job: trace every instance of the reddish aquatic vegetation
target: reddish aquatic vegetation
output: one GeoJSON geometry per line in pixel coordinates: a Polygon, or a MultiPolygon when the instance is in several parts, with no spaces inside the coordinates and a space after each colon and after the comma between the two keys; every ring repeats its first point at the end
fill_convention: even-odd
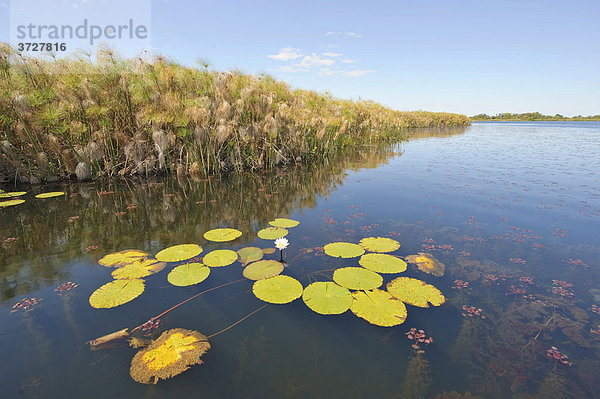
{"type": "Polygon", "coordinates": [[[115,215],[118,216],[123,216],[127,214],[127,212],[122,211],[120,212],[116,212],[115,215]]]}
{"type": "Polygon", "coordinates": [[[149,320],[140,326],[141,330],[143,331],[144,335],[148,336],[152,335],[155,330],[158,329],[160,323],[160,319],[151,319],[149,320]]]}
{"type": "Polygon", "coordinates": [[[600,323],[594,331],[594,329],[590,329],[590,333],[597,335],[600,335],[600,323]]]}
{"type": "Polygon", "coordinates": [[[534,284],[533,281],[532,277],[524,276],[522,277],[520,277],[519,280],[520,282],[528,284],[534,284]]]}
{"type": "Polygon", "coordinates": [[[592,303],[591,310],[592,312],[597,314],[600,315],[600,306],[593,304],[592,303]]]}
{"type": "Polygon", "coordinates": [[[266,190],[264,188],[260,188],[256,191],[260,192],[264,192],[266,190]]]}
{"type": "Polygon", "coordinates": [[[567,288],[571,288],[574,285],[565,281],[557,280],[553,280],[553,285],[552,292],[563,297],[565,297],[570,298],[574,296],[574,293],[567,288]]]}
{"type": "Polygon", "coordinates": [[[347,229],[345,230],[347,234],[352,234],[356,233],[356,231],[352,229],[347,229]]]}
{"type": "Polygon", "coordinates": [[[78,286],[78,284],[71,282],[67,282],[58,286],[54,291],[58,294],[60,295],[70,291],[78,286]]]}
{"type": "Polygon", "coordinates": [[[137,205],[133,204],[132,204],[128,206],[127,205],[127,210],[132,210],[137,208],[137,205]]]}
{"type": "Polygon", "coordinates": [[[72,193],[68,196],[71,198],[77,197],[79,194],[77,193],[72,193]]]}
{"type": "Polygon", "coordinates": [[[371,231],[379,226],[379,224],[371,224],[373,225],[369,225],[361,226],[360,229],[366,231],[366,232],[370,232],[371,231]]]}
{"type": "Polygon", "coordinates": [[[509,226],[508,228],[512,230],[520,230],[520,228],[515,226],[509,226]]]}
{"type": "Polygon", "coordinates": [[[401,233],[399,233],[395,231],[392,231],[388,233],[388,235],[396,237],[401,235],[399,234],[401,233]]]}
{"type": "MultiPolygon", "coordinates": [[[[497,275],[491,274],[485,274],[483,277],[483,281],[484,283],[491,282],[496,282],[500,279],[499,278],[497,275]]],[[[498,282],[497,284],[499,284],[498,282]]]]}
{"type": "Polygon", "coordinates": [[[335,219],[331,218],[326,218],[325,221],[326,223],[331,224],[335,224],[337,223],[335,219]]]}
{"type": "Polygon", "coordinates": [[[80,219],[80,217],[78,216],[72,216],[71,218],[70,216],[68,220],[71,221],[75,221],[80,219]]]}
{"type": "Polygon", "coordinates": [[[524,288],[516,287],[514,285],[510,287],[508,292],[505,293],[505,295],[520,295],[524,297],[526,293],[526,291],[524,288]]]}
{"type": "Polygon", "coordinates": [[[456,279],[458,280],[454,280],[454,283],[452,287],[454,289],[460,290],[467,293],[471,292],[471,289],[469,285],[469,282],[456,279]]]}
{"type": "Polygon", "coordinates": [[[449,251],[454,249],[452,245],[445,244],[442,244],[438,245],[438,247],[440,250],[449,251]]]}
{"type": "Polygon", "coordinates": [[[333,210],[331,209],[325,209],[324,212],[330,212],[333,210]]]}
{"type": "Polygon", "coordinates": [[[89,252],[97,249],[98,247],[99,246],[92,245],[87,247],[86,246],[85,252],[89,252]]]}
{"type": "Polygon", "coordinates": [[[459,254],[462,256],[463,256],[467,257],[471,255],[470,252],[462,251],[461,250],[459,254]]]}
{"type": "Polygon", "coordinates": [[[559,227],[554,227],[554,235],[562,238],[566,236],[566,230],[558,228],[559,227]]]}
{"type": "Polygon", "coordinates": [[[359,205],[351,205],[347,207],[351,209],[355,208],[359,208],[361,206],[359,205]]]}
{"type": "Polygon", "coordinates": [[[554,359],[558,361],[563,365],[572,366],[572,363],[567,360],[568,356],[563,354],[554,346],[553,346],[545,352],[548,358],[554,359]]]}
{"type": "Polygon", "coordinates": [[[428,251],[432,251],[436,249],[436,246],[432,244],[422,244],[421,246],[423,250],[428,251]]]}
{"type": "Polygon", "coordinates": [[[18,302],[14,305],[13,306],[10,312],[13,313],[19,311],[19,310],[26,311],[32,310],[36,305],[38,305],[41,300],[42,299],[31,297],[27,297],[18,302]]]}
{"type": "Polygon", "coordinates": [[[532,246],[535,248],[545,248],[545,245],[538,243],[532,243],[532,246]]]}
{"type": "Polygon", "coordinates": [[[350,221],[343,221],[342,224],[350,224],[350,221]]]}
{"type": "Polygon", "coordinates": [[[499,220],[506,221],[510,220],[509,219],[505,217],[499,217],[499,220]]]}
{"type": "Polygon", "coordinates": [[[462,308],[463,311],[462,314],[465,317],[478,317],[482,319],[485,319],[482,309],[471,306],[463,305],[462,308]]]}
{"type": "Polygon", "coordinates": [[[426,352],[421,348],[421,344],[426,346],[433,342],[433,338],[431,337],[426,338],[427,336],[423,329],[417,330],[416,328],[412,328],[406,333],[408,340],[414,341],[411,346],[419,353],[424,353],[426,352]]]}
{"type": "Polygon", "coordinates": [[[581,260],[579,259],[574,259],[570,258],[568,261],[568,263],[573,265],[578,266],[588,267],[588,265],[581,260]]]}
{"type": "Polygon", "coordinates": [[[2,242],[5,243],[12,243],[18,240],[18,238],[16,237],[10,237],[6,239],[2,242]]]}
{"type": "Polygon", "coordinates": [[[526,261],[520,258],[511,258],[509,259],[512,263],[521,264],[526,264],[526,261]]]}
{"type": "Polygon", "coordinates": [[[435,244],[435,240],[431,238],[427,238],[423,240],[423,243],[431,244],[435,244]]]}

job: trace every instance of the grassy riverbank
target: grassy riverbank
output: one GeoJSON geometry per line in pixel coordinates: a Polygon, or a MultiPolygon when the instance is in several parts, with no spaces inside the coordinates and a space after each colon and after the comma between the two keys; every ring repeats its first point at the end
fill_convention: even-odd
{"type": "Polygon", "coordinates": [[[600,121],[600,115],[581,116],[581,115],[570,117],[566,117],[560,114],[552,115],[544,115],[538,112],[533,112],[531,113],[523,113],[519,114],[505,113],[494,115],[480,114],[470,117],[474,121],[514,121],[600,121]]]}
{"type": "Polygon", "coordinates": [[[219,72],[182,66],[162,57],[149,60],[120,58],[108,50],[98,51],[95,62],[84,56],[67,60],[43,61],[21,57],[5,46],[0,49],[0,177],[34,182],[67,178],[162,173],[192,174],[199,177],[214,173],[271,168],[281,164],[306,162],[368,143],[398,140],[405,128],[464,125],[471,122],[464,114],[395,111],[370,101],[349,101],[306,90],[292,90],[287,84],[266,76],[256,76],[235,72],[219,72]]]}

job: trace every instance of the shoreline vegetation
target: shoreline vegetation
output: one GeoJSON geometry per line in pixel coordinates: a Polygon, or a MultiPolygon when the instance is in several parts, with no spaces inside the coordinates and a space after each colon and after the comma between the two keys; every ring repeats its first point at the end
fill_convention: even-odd
{"type": "Polygon", "coordinates": [[[367,144],[397,141],[405,137],[408,128],[466,126],[472,121],[464,115],[421,111],[409,112],[396,111],[371,101],[349,101],[307,90],[292,89],[285,83],[264,75],[253,76],[239,72],[218,72],[210,70],[207,65],[194,68],[183,66],[163,57],[122,59],[109,49],[98,49],[93,62],[90,55],[72,56],[68,59],[39,59],[23,57],[8,46],[0,44],[0,180],[34,183],[74,179],[83,181],[98,177],[149,175],[168,173],[203,178],[213,174],[269,169],[280,165],[310,163],[342,151],[348,151],[367,144]]]}
{"type": "Polygon", "coordinates": [[[570,117],[566,117],[560,114],[550,115],[544,115],[538,112],[533,112],[531,113],[523,113],[519,114],[507,113],[501,113],[494,115],[480,114],[472,116],[471,118],[473,122],[486,121],[600,121],[600,115],[581,116],[581,115],[570,117]]]}

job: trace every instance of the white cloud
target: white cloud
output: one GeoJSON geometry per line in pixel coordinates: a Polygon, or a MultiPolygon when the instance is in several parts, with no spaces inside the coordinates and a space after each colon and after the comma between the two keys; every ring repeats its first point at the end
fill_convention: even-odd
{"type": "Polygon", "coordinates": [[[341,62],[347,64],[355,63],[356,61],[357,60],[347,59],[342,59],[341,62]]]}
{"type": "Polygon", "coordinates": [[[323,56],[330,57],[338,57],[343,55],[339,53],[328,52],[322,53],[323,56]]]}
{"type": "Polygon", "coordinates": [[[278,54],[270,55],[267,56],[270,58],[272,58],[279,61],[287,61],[294,60],[303,56],[302,52],[298,49],[290,47],[281,48],[278,54]]]}
{"type": "Polygon", "coordinates": [[[314,53],[303,57],[300,63],[294,65],[294,66],[301,67],[324,66],[330,66],[335,64],[335,60],[328,58],[324,58],[314,53]]]}
{"type": "Polygon", "coordinates": [[[362,39],[362,35],[356,32],[349,31],[343,32],[334,32],[330,31],[325,33],[327,37],[338,36],[343,36],[341,35],[351,38],[362,39]]]}
{"type": "Polygon", "coordinates": [[[357,77],[370,73],[375,72],[372,70],[353,70],[349,71],[346,71],[341,73],[342,75],[347,76],[353,77],[357,77]]]}
{"type": "Polygon", "coordinates": [[[308,70],[304,68],[300,68],[295,66],[285,65],[286,66],[281,66],[276,69],[275,70],[275,71],[287,73],[304,72],[308,70]]]}

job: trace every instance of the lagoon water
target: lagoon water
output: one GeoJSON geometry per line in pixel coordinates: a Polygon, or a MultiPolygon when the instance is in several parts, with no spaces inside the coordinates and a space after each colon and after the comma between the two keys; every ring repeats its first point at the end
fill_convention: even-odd
{"type": "MultiPolygon", "coordinates": [[[[450,390],[490,398],[600,398],[600,309],[600,257],[600,122],[477,123],[465,128],[416,132],[410,140],[391,146],[367,147],[349,156],[310,167],[291,167],[280,172],[197,181],[174,177],[25,188],[25,204],[0,209],[0,243],[0,275],[0,384],[3,398],[168,398],[185,397],[220,398],[351,398],[434,397],[450,390]],[[214,249],[237,249],[247,246],[272,247],[273,242],[256,238],[256,232],[277,216],[300,220],[300,225],[290,229],[285,273],[298,279],[305,286],[314,280],[331,281],[331,269],[358,265],[357,259],[335,259],[323,254],[320,247],[338,240],[357,242],[363,237],[380,236],[396,239],[403,245],[393,254],[404,256],[428,251],[447,266],[445,276],[435,278],[410,266],[403,275],[418,278],[438,287],[448,299],[440,308],[409,307],[405,324],[389,328],[373,326],[349,311],[337,316],[316,315],[300,299],[286,305],[270,305],[231,329],[211,339],[212,348],[203,356],[204,364],[156,385],[140,385],[129,378],[129,367],[136,350],[124,345],[92,352],[85,341],[125,328],[133,328],[197,292],[243,278],[240,262],[213,270],[208,279],[195,287],[173,287],[167,281],[168,268],[147,279],[145,292],[133,301],[112,309],[93,309],[87,301],[92,292],[111,280],[110,269],[96,263],[101,256],[123,249],[140,249],[153,254],[173,244],[198,243],[208,252],[214,249]],[[209,243],[201,235],[216,226],[241,229],[243,236],[231,243],[209,243]],[[405,334],[414,326],[435,340],[418,355],[405,334]],[[65,190],[65,197],[42,200],[32,198],[36,192],[65,190]],[[31,309],[11,312],[14,305],[26,297],[40,299],[31,309]],[[58,296],[55,288],[69,280],[79,286],[58,296]],[[569,358],[562,362],[547,355],[552,346],[569,358]],[[484,317],[469,315],[462,306],[475,306],[484,317]]],[[[173,328],[193,329],[207,335],[220,331],[264,304],[252,294],[252,282],[244,280],[205,294],[161,317],[158,332],[173,328]]],[[[397,275],[385,275],[385,283],[397,275]]]]}

